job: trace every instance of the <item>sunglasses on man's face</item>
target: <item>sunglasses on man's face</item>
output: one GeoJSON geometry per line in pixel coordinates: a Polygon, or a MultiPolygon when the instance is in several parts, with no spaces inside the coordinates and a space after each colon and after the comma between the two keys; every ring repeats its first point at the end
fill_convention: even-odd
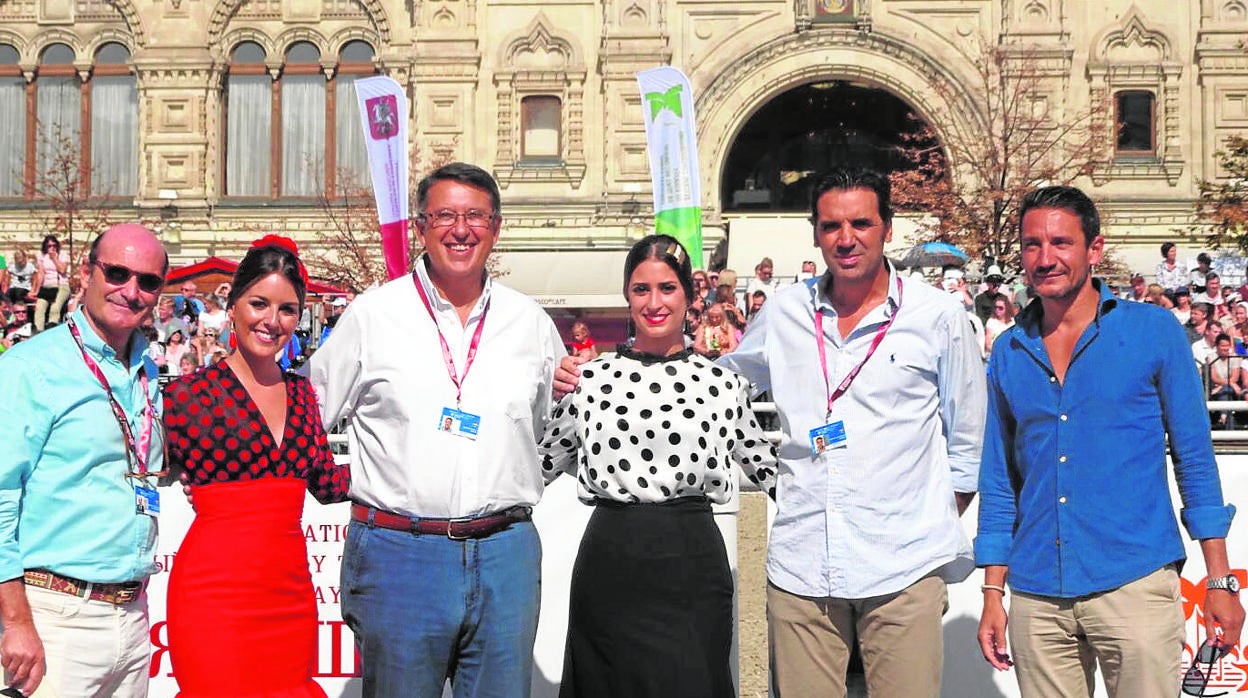
{"type": "Polygon", "coordinates": [[[118,286],[125,285],[132,277],[137,277],[137,284],[139,289],[147,293],[156,293],[164,286],[164,277],[157,274],[136,272],[124,266],[95,261],[94,264],[100,268],[103,273],[105,281],[111,285],[118,286]]]}
{"type": "Polygon", "coordinates": [[[1217,693],[1204,693],[1212,674],[1213,666],[1230,651],[1230,647],[1222,644],[1218,638],[1209,638],[1199,648],[1182,680],[1182,694],[1207,698],[1229,694],[1228,690],[1217,693]],[[1200,665],[1204,665],[1203,671],[1200,665]]]}

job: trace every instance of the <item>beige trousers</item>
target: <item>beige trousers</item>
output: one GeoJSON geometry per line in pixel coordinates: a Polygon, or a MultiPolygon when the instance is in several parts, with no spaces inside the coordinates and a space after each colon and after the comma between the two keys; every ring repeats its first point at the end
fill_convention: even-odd
{"type": "Polygon", "coordinates": [[[1094,692],[1094,671],[1099,663],[1110,698],[1173,698],[1180,693],[1180,667],[1185,631],[1178,572],[1168,566],[1116,589],[1084,597],[1069,599],[1014,593],[1009,606],[1008,642],[1015,662],[1015,671],[1023,698],[1043,698],[1092,696],[1094,692]]]}
{"type": "Polygon", "coordinates": [[[853,643],[860,645],[870,698],[939,698],[943,657],[942,617],[948,606],[946,583],[937,576],[927,576],[899,593],[863,599],[811,598],[788,593],[769,584],[767,590],[768,637],[773,695],[777,698],[843,698],[846,694],[846,670],[853,643]]]}
{"type": "Polygon", "coordinates": [[[36,628],[45,649],[47,671],[43,681],[30,698],[143,698],[147,696],[150,649],[146,592],[129,604],[115,605],[31,586],[25,587],[36,628]]]}

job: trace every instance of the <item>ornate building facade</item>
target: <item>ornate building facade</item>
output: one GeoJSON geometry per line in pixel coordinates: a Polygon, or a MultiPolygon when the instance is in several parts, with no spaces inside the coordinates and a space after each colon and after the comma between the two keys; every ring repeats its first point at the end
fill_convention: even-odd
{"type": "MultiPolygon", "coordinates": [[[[667,63],[683,69],[695,87],[707,247],[713,250],[737,221],[766,216],[813,254],[800,227],[804,213],[775,194],[783,167],[741,176],[728,167],[739,136],[752,117],[794,89],[837,83],[903,104],[921,115],[949,114],[963,123],[931,123],[935,130],[974,128],[975,118],[955,96],[975,71],[965,47],[972,38],[1031,46],[1046,55],[1054,102],[1076,107],[1105,102],[1116,134],[1112,161],[1084,184],[1102,204],[1109,236],[1136,268],[1151,269],[1157,244],[1189,224],[1198,179],[1217,177],[1214,154],[1226,134],[1248,132],[1248,3],[1244,0],[1105,0],[553,0],[3,0],[0,5],[0,160],[12,166],[0,172],[0,250],[30,244],[42,231],[37,179],[55,163],[57,137],[72,148],[83,188],[109,199],[114,218],[142,218],[160,229],[176,265],[212,255],[236,256],[258,230],[285,233],[312,245],[327,224],[315,197],[342,187],[342,173],[365,172],[351,80],[374,72],[392,76],[409,91],[413,179],[432,162],[454,159],[477,163],[492,171],[503,188],[505,227],[500,249],[517,285],[556,306],[618,305],[620,251],[647,230],[650,184],[636,71],[667,63]],[[570,278],[593,288],[568,288],[570,278]]],[[[1200,241],[1178,239],[1193,254],[1200,241]]]]}

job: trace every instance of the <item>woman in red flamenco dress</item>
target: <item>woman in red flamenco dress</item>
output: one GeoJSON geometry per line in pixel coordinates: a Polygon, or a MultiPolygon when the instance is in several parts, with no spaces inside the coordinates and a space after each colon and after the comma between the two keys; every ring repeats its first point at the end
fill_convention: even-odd
{"type": "Polygon", "coordinates": [[[164,415],[171,467],[180,468],[191,491],[197,515],[178,552],[169,580],[167,625],[170,655],[182,698],[324,698],[326,694],[313,679],[316,658],[317,614],[301,521],[305,489],[323,503],[345,500],[349,484],[347,466],[335,466],[310,383],[304,377],[284,376],[276,361],[301,315],[307,277],[292,241],[270,235],[254,243],[237,270],[227,305],[237,344],[236,352],[216,364],[179,379],[166,388],[164,415]]]}

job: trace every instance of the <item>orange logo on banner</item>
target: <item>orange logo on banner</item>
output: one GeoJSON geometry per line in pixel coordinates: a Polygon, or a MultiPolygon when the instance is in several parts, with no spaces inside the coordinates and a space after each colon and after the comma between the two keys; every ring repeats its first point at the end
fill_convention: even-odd
{"type": "MultiPolygon", "coordinates": [[[[1186,636],[1191,641],[1185,642],[1184,653],[1180,669],[1182,673],[1186,673],[1197,650],[1206,638],[1205,621],[1206,576],[1190,583],[1185,577],[1180,577],[1183,613],[1187,626],[1186,636]]],[[[1215,664],[1212,670],[1207,690],[1226,690],[1237,692],[1248,690],[1248,661],[1243,661],[1242,643],[1215,664]],[[1239,658],[1239,662],[1232,661],[1232,658],[1239,658]]],[[[1242,569],[1232,570],[1240,581],[1241,587],[1248,583],[1248,571],[1242,569]]]]}

